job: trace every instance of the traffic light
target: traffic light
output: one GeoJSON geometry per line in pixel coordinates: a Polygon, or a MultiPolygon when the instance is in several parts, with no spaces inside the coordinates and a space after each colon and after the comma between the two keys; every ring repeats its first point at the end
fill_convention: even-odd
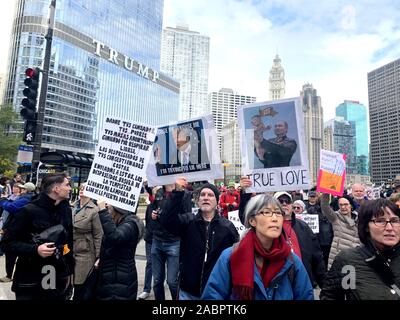
{"type": "Polygon", "coordinates": [[[25,72],[26,78],[24,81],[26,87],[23,91],[24,98],[21,103],[23,107],[20,111],[20,115],[25,121],[23,137],[23,141],[27,142],[28,144],[33,143],[35,139],[36,125],[37,116],[36,109],[38,93],[39,82],[39,78],[40,68],[27,68],[25,72]]]}
{"type": "Polygon", "coordinates": [[[39,68],[27,68],[24,74],[28,77],[23,81],[26,87],[23,91],[24,98],[21,103],[23,107],[20,112],[21,116],[26,120],[31,120],[35,119],[36,108],[38,92],[39,80],[39,75],[40,71],[39,68]]]}

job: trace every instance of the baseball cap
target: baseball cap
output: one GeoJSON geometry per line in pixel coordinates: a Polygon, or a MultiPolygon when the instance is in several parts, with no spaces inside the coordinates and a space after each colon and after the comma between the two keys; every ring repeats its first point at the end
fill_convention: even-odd
{"type": "Polygon", "coordinates": [[[308,194],[309,198],[311,196],[317,196],[317,192],[315,191],[309,191],[308,194]]]}
{"type": "Polygon", "coordinates": [[[32,182],[28,182],[24,184],[19,184],[18,187],[26,190],[29,192],[35,191],[36,190],[36,186],[32,182]]]}
{"type": "Polygon", "coordinates": [[[235,187],[235,182],[234,181],[230,181],[228,184],[228,187],[235,187]]]}
{"type": "Polygon", "coordinates": [[[275,200],[276,199],[279,199],[279,197],[284,196],[290,197],[288,198],[291,200],[292,200],[292,196],[289,193],[282,191],[278,192],[277,191],[274,195],[275,200]]]}

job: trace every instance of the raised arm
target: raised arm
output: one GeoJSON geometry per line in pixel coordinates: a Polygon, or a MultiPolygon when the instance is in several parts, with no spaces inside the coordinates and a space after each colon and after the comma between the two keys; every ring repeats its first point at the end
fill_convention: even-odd
{"type": "Polygon", "coordinates": [[[323,215],[332,223],[334,223],[338,218],[336,214],[329,204],[329,194],[323,193],[321,199],[321,210],[323,215]]]}

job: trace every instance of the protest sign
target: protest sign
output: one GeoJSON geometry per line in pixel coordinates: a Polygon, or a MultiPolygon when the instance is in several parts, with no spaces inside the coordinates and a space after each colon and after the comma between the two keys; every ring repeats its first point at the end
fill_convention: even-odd
{"type": "Polygon", "coordinates": [[[233,211],[228,212],[228,220],[232,222],[237,230],[239,234],[239,236],[243,236],[242,235],[246,230],[245,226],[241,223],[239,216],[239,211],[237,210],[233,211]]]}
{"type": "Polygon", "coordinates": [[[95,157],[90,171],[84,195],[93,199],[97,199],[101,197],[105,198],[107,203],[120,208],[131,211],[135,211],[138,202],[143,180],[155,137],[156,132],[156,128],[148,125],[140,124],[131,121],[119,119],[114,117],[107,117],[105,121],[100,139],[96,149],[95,157]]]}
{"type": "Polygon", "coordinates": [[[177,178],[184,176],[189,181],[202,181],[223,178],[222,168],[218,150],[218,144],[214,127],[212,116],[210,115],[185,121],[177,122],[172,124],[159,127],[154,145],[151,159],[147,171],[148,185],[150,186],[171,184],[175,182],[177,178]]]}
{"type": "Polygon", "coordinates": [[[344,189],[344,185],[346,174],[346,162],[345,164],[346,155],[327,150],[321,149],[320,158],[320,167],[317,182],[317,191],[326,193],[331,194],[335,196],[342,196],[344,189]]]}
{"type": "Polygon", "coordinates": [[[249,176],[253,185],[245,190],[248,192],[289,191],[310,188],[310,183],[307,154],[305,145],[303,117],[299,98],[293,98],[250,104],[238,107],[238,124],[240,132],[243,174],[249,176]]]}
{"type": "Polygon", "coordinates": [[[308,225],[312,230],[315,234],[319,233],[319,218],[318,214],[296,214],[296,218],[300,219],[307,223],[308,225]]]}

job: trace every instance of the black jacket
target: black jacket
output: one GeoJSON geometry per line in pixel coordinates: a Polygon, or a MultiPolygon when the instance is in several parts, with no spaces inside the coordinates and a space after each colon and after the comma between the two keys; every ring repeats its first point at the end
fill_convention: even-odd
{"type": "Polygon", "coordinates": [[[318,239],[321,247],[322,246],[331,246],[333,238],[334,237],[332,224],[329,221],[322,213],[322,211],[319,203],[314,204],[316,205],[310,205],[307,201],[306,206],[307,204],[307,213],[310,214],[317,214],[319,217],[319,228],[318,239]]]}
{"type": "Polygon", "coordinates": [[[73,260],[72,249],[73,243],[72,232],[72,215],[70,206],[67,200],[60,202],[56,207],[54,200],[42,193],[16,213],[14,217],[7,226],[2,242],[2,247],[5,252],[9,252],[18,256],[12,289],[14,291],[22,292],[25,290],[42,289],[41,282],[44,276],[41,269],[46,265],[51,265],[55,267],[57,283],[56,284],[58,291],[65,289],[60,287],[64,284],[59,280],[64,279],[73,273],[73,260]],[[37,251],[38,244],[33,241],[32,235],[38,234],[52,226],[62,224],[67,232],[67,244],[70,252],[58,258],[54,256],[46,258],[40,257],[37,251]]]}
{"type": "MultiPolygon", "coordinates": [[[[310,280],[314,287],[316,283],[321,287],[326,274],[326,268],[321,249],[318,239],[309,226],[305,222],[295,218],[294,212],[292,215],[291,225],[295,232],[299,243],[302,261],[310,278],[310,280]]],[[[251,194],[247,193],[242,193],[241,200],[239,207],[239,216],[242,223],[244,223],[244,213],[246,205],[251,198],[251,194]]]]}
{"type": "Polygon", "coordinates": [[[99,281],[97,291],[97,298],[101,300],[136,300],[138,287],[137,276],[137,272],[135,262],[135,253],[139,238],[139,229],[132,214],[127,214],[123,216],[118,224],[115,223],[106,209],[99,211],[100,219],[104,233],[101,247],[99,269],[99,281]]]}
{"type": "MultiPolygon", "coordinates": [[[[400,245],[383,253],[380,257],[374,254],[374,250],[369,246],[361,246],[342,250],[336,257],[328,273],[323,287],[320,294],[320,300],[400,300],[400,296],[394,293],[390,287],[383,281],[375,270],[368,264],[376,262],[378,269],[385,261],[392,271],[396,284],[400,289],[400,245]],[[351,281],[349,280],[353,273],[354,285],[351,289],[351,281]],[[343,287],[343,283],[349,285],[348,289],[343,287]]],[[[384,275],[388,275],[388,273],[384,271],[384,275]]]]}
{"type": "Polygon", "coordinates": [[[185,192],[180,192],[174,191],[166,209],[160,220],[168,231],[181,237],[180,254],[180,288],[185,291],[193,295],[200,297],[212,270],[222,251],[231,246],[239,240],[238,232],[232,223],[218,214],[215,215],[211,222],[207,222],[202,218],[201,211],[195,216],[192,212],[186,213],[181,213],[182,207],[182,199],[185,192]]]}

